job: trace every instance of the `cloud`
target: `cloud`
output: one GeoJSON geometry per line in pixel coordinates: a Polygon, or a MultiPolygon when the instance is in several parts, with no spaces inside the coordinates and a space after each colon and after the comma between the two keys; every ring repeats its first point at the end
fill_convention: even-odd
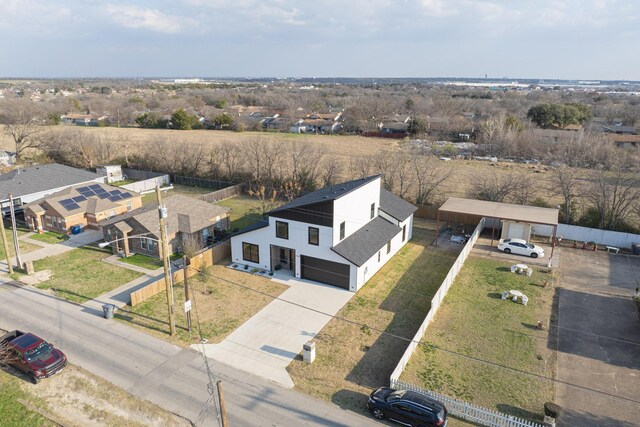
{"type": "Polygon", "coordinates": [[[171,15],[166,14],[156,9],[152,9],[129,5],[124,5],[106,4],[106,11],[114,22],[124,27],[135,29],[145,29],[160,33],[175,34],[181,33],[195,25],[197,27],[197,23],[194,19],[171,15]]]}

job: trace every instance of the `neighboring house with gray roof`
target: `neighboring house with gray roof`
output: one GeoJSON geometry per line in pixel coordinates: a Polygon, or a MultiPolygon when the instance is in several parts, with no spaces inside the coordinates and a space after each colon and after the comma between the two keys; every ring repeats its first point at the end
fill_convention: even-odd
{"type": "Polygon", "coordinates": [[[106,177],[98,174],[60,164],[54,163],[34,166],[26,168],[19,168],[4,174],[0,174],[0,201],[3,207],[8,204],[10,193],[14,198],[14,204],[19,207],[70,187],[83,184],[105,183],[106,177]]]}
{"type": "Polygon", "coordinates": [[[39,233],[46,231],[52,231],[64,233],[71,233],[73,226],[78,226],[99,229],[99,221],[113,217],[138,208],[142,205],[141,200],[142,196],[138,193],[121,188],[113,187],[103,183],[92,183],[92,184],[70,187],[28,204],[24,206],[25,219],[30,229],[39,233]]]}
{"type": "Polygon", "coordinates": [[[262,269],[290,271],[293,276],[356,291],[364,285],[412,236],[413,215],[417,208],[383,188],[381,184],[381,176],[377,175],[326,187],[302,196],[267,213],[268,219],[231,236],[232,262],[262,269]]]}
{"type": "MultiPolygon", "coordinates": [[[[183,195],[173,195],[163,199],[163,203],[167,210],[168,216],[165,222],[167,229],[167,236],[171,253],[180,253],[185,241],[193,241],[200,249],[212,244],[215,235],[229,228],[229,209],[221,206],[183,195]]],[[[161,257],[161,249],[158,244],[160,237],[159,216],[157,203],[152,203],[112,219],[101,222],[104,237],[106,241],[121,240],[112,244],[115,253],[120,253],[126,257],[134,253],[139,253],[159,258],[161,257]],[[147,235],[149,238],[140,238],[133,236],[147,235]]]]}

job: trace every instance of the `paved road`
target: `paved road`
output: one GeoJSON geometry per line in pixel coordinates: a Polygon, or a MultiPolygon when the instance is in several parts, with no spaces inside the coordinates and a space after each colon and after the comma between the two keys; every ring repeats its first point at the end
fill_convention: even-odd
{"type": "Polygon", "coordinates": [[[562,248],[561,280],[558,289],[558,345],[557,379],[584,387],[584,389],[557,383],[556,398],[565,411],[558,421],[559,427],[590,426],[625,427],[640,426],[640,324],[637,311],[631,297],[636,286],[635,279],[640,277],[640,258],[632,256],[611,254],[562,248]],[[587,390],[596,390],[600,393],[587,390]]]}
{"type": "MultiPolygon", "coordinates": [[[[6,286],[0,289],[0,329],[21,329],[31,331],[50,340],[66,352],[71,362],[105,379],[139,397],[146,399],[186,418],[199,425],[216,425],[216,412],[211,402],[205,406],[209,396],[207,392],[208,377],[203,357],[196,351],[177,347],[113,320],[103,320],[101,312],[91,308],[73,304],[30,287],[25,287],[6,290],[6,286]]],[[[360,426],[381,425],[371,419],[343,410],[333,405],[278,386],[208,359],[214,375],[223,381],[230,426],[288,426],[297,425],[360,426]]]]}

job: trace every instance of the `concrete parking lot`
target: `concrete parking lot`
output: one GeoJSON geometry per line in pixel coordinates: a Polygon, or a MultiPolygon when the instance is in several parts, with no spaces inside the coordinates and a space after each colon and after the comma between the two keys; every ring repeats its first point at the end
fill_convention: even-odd
{"type": "Polygon", "coordinates": [[[557,316],[555,342],[549,342],[550,346],[557,345],[557,371],[556,400],[564,409],[564,413],[558,420],[559,427],[570,426],[640,426],[640,322],[637,309],[631,298],[640,276],[640,257],[629,255],[616,255],[601,251],[596,252],[562,247],[559,285],[556,291],[557,316]]]}

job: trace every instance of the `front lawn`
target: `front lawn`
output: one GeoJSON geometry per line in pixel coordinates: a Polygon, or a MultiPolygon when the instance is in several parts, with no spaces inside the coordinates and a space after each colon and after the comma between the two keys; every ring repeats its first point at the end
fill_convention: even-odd
{"type": "Polygon", "coordinates": [[[344,408],[364,413],[367,396],[373,388],[389,384],[389,377],[407,347],[407,342],[375,331],[380,330],[407,338],[413,337],[430,308],[430,301],[459,253],[430,245],[435,236],[435,224],[416,220],[411,241],[375,275],[366,284],[336,316],[366,325],[362,327],[336,319],[331,320],[315,338],[317,357],[313,364],[306,364],[299,360],[292,361],[288,369],[297,389],[311,395],[332,401],[344,408]]]}
{"type": "Polygon", "coordinates": [[[555,356],[553,344],[549,345],[547,330],[539,330],[536,326],[539,319],[548,326],[551,313],[554,288],[553,284],[543,288],[543,280],[552,281],[552,276],[541,269],[535,268],[532,277],[511,273],[507,262],[481,258],[472,256],[468,259],[448,293],[422,341],[437,347],[421,346],[416,350],[400,380],[509,414],[530,419],[542,420],[544,402],[553,400],[554,392],[553,383],[520,373],[511,371],[437,349],[442,349],[546,377],[554,378],[555,356]],[[527,306],[508,300],[501,300],[502,291],[521,290],[529,299],[527,306]]]}
{"type": "Polygon", "coordinates": [[[41,234],[35,233],[29,237],[30,239],[50,244],[56,244],[64,241],[69,240],[69,236],[59,233],[51,231],[47,231],[41,234]]]}
{"type": "Polygon", "coordinates": [[[116,312],[115,317],[159,337],[181,345],[189,345],[199,341],[198,319],[203,336],[210,343],[218,343],[266,305],[271,302],[272,298],[221,280],[225,279],[273,296],[279,296],[287,287],[264,277],[237,271],[226,267],[227,261],[207,268],[204,273],[196,275],[189,279],[190,296],[193,304],[192,315],[192,335],[186,330],[186,322],[183,308],[185,299],[183,283],[177,283],[173,286],[175,311],[176,337],[170,338],[169,333],[166,294],[162,292],[134,307],[126,306],[116,312]]]}
{"type": "MultiPolygon", "coordinates": [[[[5,234],[9,248],[9,252],[11,256],[15,256],[15,249],[14,247],[12,230],[9,228],[5,228],[5,234]]],[[[19,243],[21,254],[30,252],[35,250],[40,249],[40,247],[30,243],[24,242],[19,240],[19,243]]],[[[6,263],[6,254],[2,243],[0,240],[0,260],[6,263]]],[[[28,232],[19,228],[18,229],[18,235],[20,236],[28,232]]]]}
{"type": "Polygon", "coordinates": [[[52,289],[56,295],[72,301],[81,303],[95,298],[140,276],[140,273],[106,263],[100,261],[111,254],[110,248],[105,250],[90,246],[85,246],[58,255],[34,261],[34,267],[36,271],[51,270],[53,276],[48,280],[39,284],[38,287],[42,289],[52,289]]]}
{"type": "Polygon", "coordinates": [[[163,260],[159,259],[147,255],[139,254],[135,254],[128,257],[123,258],[119,258],[119,261],[127,263],[133,265],[151,270],[155,270],[163,267],[163,260]]]}
{"type": "MultiPolygon", "coordinates": [[[[22,389],[21,383],[25,381],[23,378],[13,375],[16,371],[10,368],[4,368],[0,370],[0,403],[1,425],[16,427],[49,426],[53,426],[57,425],[38,414],[25,408],[18,400],[21,399],[35,404],[33,397],[22,389]]],[[[4,333],[0,331],[0,335],[4,333]]]]}

